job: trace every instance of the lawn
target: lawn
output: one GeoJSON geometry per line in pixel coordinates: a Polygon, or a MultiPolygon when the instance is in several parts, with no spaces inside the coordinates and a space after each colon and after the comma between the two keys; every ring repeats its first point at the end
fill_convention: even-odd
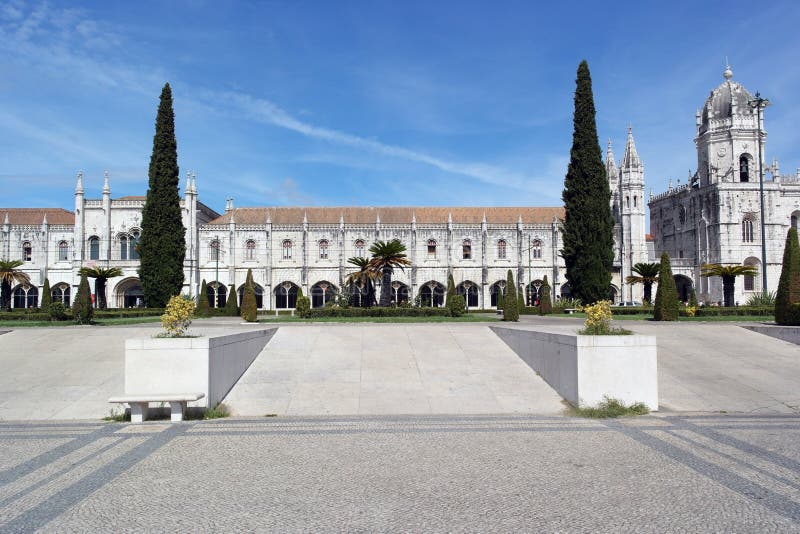
{"type": "Polygon", "coordinates": [[[458,317],[445,317],[441,316],[419,317],[331,317],[307,319],[290,316],[278,316],[267,318],[260,316],[258,321],[262,323],[288,322],[297,323],[363,323],[367,322],[372,323],[453,323],[476,322],[496,322],[500,320],[499,316],[482,314],[468,314],[458,317]]]}
{"type": "MultiPolygon", "coordinates": [[[[679,321],[684,322],[770,322],[774,321],[774,316],[758,316],[744,315],[742,316],[731,315],[727,316],[715,316],[693,317],[679,317],[679,321]]],[[[613,320],[652,320],[652,314],[637,314],[633,315],[614,315],[613,320]]],[[[576,313],[572,314],[552,314],[551,316],[555,317],[578,318],[585,321],[585,313],[576,313]]]]}
{"type": "MultiPolygon", "coordinates": [[[[0,329],[11,327],[58,327],[75,326],[74,321],[61,321],[57,322],[45,321],[6,320],[0,320],[0,329]]],[[[150,316],[146,317],[110,318],[97,319],[92,324],[96,326],[107,326],[148,323],[155,323],[160,322],[160,316],[150,316]]]]}

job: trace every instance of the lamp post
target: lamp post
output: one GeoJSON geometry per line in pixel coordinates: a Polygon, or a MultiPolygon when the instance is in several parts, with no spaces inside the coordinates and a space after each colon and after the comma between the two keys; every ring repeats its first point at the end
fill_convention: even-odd
{"type": "Polygon", "coordinates": [[[767,294],[767,269],[766,246],[765,224],[764,213],[764,180],[762,156],[762,109],[766,108],[770,104],[769,100],[761,97],[760,92],[757,92],[754,98],[747,103],[757,111],[758,149],[759,181],[760,205],[760,222],[761,240],[762,284],[762,293],[767,294]]]}
{"type": "Polygon", "coordinates": [[[214,306],[215,308],[219,308],[219,275],[218,277],[219,269],[219,263],[220,243],[218,237],[215,236],[212,244],[215,251],[215,260],[216,264],[215,269],[215,285],[214,289],[215,293],[214,306]]]}

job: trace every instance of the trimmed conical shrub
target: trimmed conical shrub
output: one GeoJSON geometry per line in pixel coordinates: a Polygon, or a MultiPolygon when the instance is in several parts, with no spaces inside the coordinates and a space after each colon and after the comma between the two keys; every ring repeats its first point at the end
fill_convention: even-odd
{"type": "Polygon", "coordinates": [[[781,273],[775,301],[775,319],[777,324],[786,325],[800,325],[800,246],[797,229],[793,228],[788,231],[784,252],[781,273]]]}
{"type": "Polygon", "coordinates": [[[48,278],[45,278],[42,291],[42,296],[40,300],[40,308],[45,311],[49,310],[50,305],[52,302],[51,287],[48,278]]]}
{"type": "Polygon", "coordinates": [[[230,284],[228,292],[225,307],[225,316],[239,316],[239,312],[237,302],[237,293],[234,285],[230,284]]]}
{"type": "Polygon", "coordinates": [[[661,254],[661,268],[659,274],[659,279],[654,308],[654,319],[658,321],[674,321],[678,319],[679,313],[679,304],[676,286],[672,273],[669,255],[666,252],[661,254]]]}
{"type": "Polygon", "coordinates": [[[509,269],[507,274],[506,293],[504,300],[504,308],[503,321],[511,321],[515,322],[519,320],[518,297],[512,271],[509,269]]]}
{"type": "Polygon", "coordinates": [[[696,308],[698,305],[697,297],[696,296],[696,292],[694,288],[692,288],[692,290],[689,302],[689,306],[692,307],[696,308]]]}
{"type": "Polygon", "coordinates": [[[203,279],[201,285],[200,293],[198,298],[197,313],[197,317],[207,317],[210,313],[210,309],[207,283],[205,279],[203,279]]]}
{"type": "Polygon", "coordinates": [[[93,315],[93,308],[89,284],[87,276],[84,273],[81,278],[77,292],[72,307],[73,317],[76,323],[81,324],[88,324],[91,322],[93,315]]]}
{"type": "Polygon", "coordinates": [[[543,284],[540,289],[539,310],[540,315],[552,314],[551,286],[549,284],[547,274],[543,278],[543,284]]]}
{"type": "Polygon", "coordinates": [[[257,322],[257,311],[255,293],[252,273],[252,269],[248,269],[246,280],[243,290],[241,306],[241,317],[248,322],[257,322]]]}

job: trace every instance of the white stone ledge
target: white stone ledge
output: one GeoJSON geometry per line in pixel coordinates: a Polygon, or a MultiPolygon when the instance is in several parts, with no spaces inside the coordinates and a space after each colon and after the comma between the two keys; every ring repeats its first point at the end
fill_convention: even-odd
{"type": "Polygon", "coordinates": [[[606,397],[617,399],[627,404],[642,402],[651,410],[658,410],[657,353],[656,337],[652,336],[631,335],[627,336],[584,336],[572,334],[560,334],[514,328],[491,326],[492,330],[530,367],[571,404],[580,407],[595,406],[606,397]]]}

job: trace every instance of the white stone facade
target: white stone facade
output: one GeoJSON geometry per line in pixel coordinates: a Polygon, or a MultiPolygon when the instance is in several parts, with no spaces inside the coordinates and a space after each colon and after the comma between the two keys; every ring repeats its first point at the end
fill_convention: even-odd
{"type": "Polygon", "coordinates": [[[760,273],[754,277],[738,278],[735,285],[735,300],[741,304],[762,291],[762,236],[766,246],[766,260],[767,290],[771,292],[777,288],[787,230],[800,219],[800,169],[796,175],[781,176],[777,161],[767,165],[763,111],[759,125],[757,110],[750,104],[755,99],[742,85],[732,79],[732,73],[728,67],[724,73],[724,82],[713,90],[696,117],[696,144],[699,169],[684,184],[670,185],[668,191],[651,197],[649,201],[651,229],[657,254],[668,252],[681,298],[686,301],[694,287],[699,301],[715,303],[723,300],[721,278],[701,278],[701,265],[708,263],[754,265],[760,273]],[[759,185],[759,156],[765,173],[764,188],[764,237],[761,231],[761,217],[759,185]]]}

